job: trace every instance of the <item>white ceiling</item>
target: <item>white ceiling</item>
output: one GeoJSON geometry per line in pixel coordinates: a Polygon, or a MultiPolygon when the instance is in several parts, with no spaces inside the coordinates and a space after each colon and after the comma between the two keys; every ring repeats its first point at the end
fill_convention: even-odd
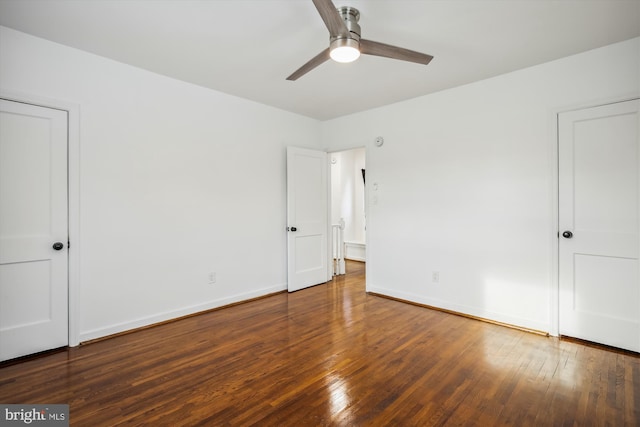
{"type": "Polygon", "coordinates": [[[353,64],[339,64],[328,61],[295,82],[284,80],[288,75],[328,46],[328,33],[311,0],[0,0],[0,24],[47,39],[178,79],[318,119],[325,120],[420,96],[640,36],[640,0],[333,0],[336,6],[355,6],[361,13],[362,37],[430,54],[436,58],[427,66],[365,55],[353,64]]]}

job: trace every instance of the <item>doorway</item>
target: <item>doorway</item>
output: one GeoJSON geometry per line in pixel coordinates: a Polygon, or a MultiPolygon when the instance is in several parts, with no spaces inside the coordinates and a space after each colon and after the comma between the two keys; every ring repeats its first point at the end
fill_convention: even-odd
{"type": "Polygon", "coordinates": [[[364,262],[366,257],[366,243],[365,184],[366,180],[365,159],[365,148],[329,153],[323,151],[294,147],[287,147],[287,289],[291,292],[330,281],[334,273],[345,274],[345,258],[364,262]],[[334,245],[332,233],[338,227],[341,241],[334,245]],[[340,247],[340,251],[331,251],[336,246],[340,247]],[[337,268],[341,263],[342,269],[337,268]]]}
{"type": "Polygon", "coordinates": [[[329,153],[330,171],[330,202],[331,208],[330,217],[333,231],[332,236],[334,250],[333,250],[334,274],[344,274],[344,268],[340,269],[341,263],[344,267],[344,260],[349,260],[365,262],[366,258],[366,230],[367,226],[366,209],[366,149],[363,147],[329,153]]]}

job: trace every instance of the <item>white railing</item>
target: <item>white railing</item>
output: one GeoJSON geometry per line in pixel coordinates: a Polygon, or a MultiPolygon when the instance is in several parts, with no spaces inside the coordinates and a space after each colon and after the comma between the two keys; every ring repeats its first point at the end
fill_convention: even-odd
{"type": "Polygon", "coordinates": [[[345,262],[344,255],[345,251],[344,236],[344,232],[345,222],[341,217],[339,224],[332,224],[332,243],[333,265],[333,275],[345,275],[345,262]]]}

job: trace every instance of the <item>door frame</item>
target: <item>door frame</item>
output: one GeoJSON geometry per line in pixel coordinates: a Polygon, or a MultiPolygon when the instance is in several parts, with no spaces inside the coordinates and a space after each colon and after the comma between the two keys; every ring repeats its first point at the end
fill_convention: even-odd
{"type": "MultiPolygon", "coordinates": [[[[363,145],[356,145],[339,148],[334,146],[330,149],[325,149],[327,153],[328,183],[329,188],[328,199],[328,208],[327,212],[328,218],[328,228],[329,236],[331,236],[331,220],[332,216],[331,195],[331,153],[360,149],[364,148],[365,152],[365,166],[368,180],[372,174],[370,164],[370,147],[368,143],[363,145]]],[[[365,254],[365,292],[369,292],[369,284],[368,277],[370,277],[370,239],[368,239],[371,222],[371,210],[369,204],[369,187],[365,186],[364,195],[364,205],[366,221],[365,241],[366,245],[365,254]]],[[[328,252],[328,262],[332,264],[332,253],[330,249],[328,252]]]]}
{"type": "Polygon", "coordinates": [[[560,166],[559,161],[559,114],[577,110],[586,109],[640,99],[640,93],[635,94],[631,94],[625,97],[619,97],[596,100],[589,102],[574,104],[555,109],[550,112],[550,130],[551,134],[549,138],[552,146],[550,151],[551,155],[551,162],[552,205],[553,229],[550,234],[551,248],[551,274],[549,299],[550,311],[550,327],[549,334],[556,337],[560,336],[559,330],[560,328],[559,320],[560,314],[560,287],[559,272],[560,240],[559,235],[560,231],[559,202],[559,170],[560,166]]]}
{"type": "MultiPolygon", "coordinates": [[[[335,153],[364,149],[365,155],[365,167],[368,173],[368,167],[367,163],[368,159],[368,149],[366,145],[356,146],[352,148],[340,149],[334,149],[331,151],[327,151],[328,157],[327,159],[328,163],[328,182],[329,186],[328,197],[328,213],[329,235],[332,239],[331,225],[332,221],[332,172],[331,155],[335,153]]],[[[367,232],[369,225],[368,191],[366,185],[365,185],[363,193],[364,197],[365,231],[365,271],[366,269],[366,264],[368,260],[368,252],[367,248],[369,243],[367,239],[367,232]]],[[[329,262],[332,263],[333,259],[332,251],[330,249],[329,254],[329,262]]]]}
{"type": "Polygon", "coordinates": [[[70,245],[68,255],[68,341],[70,347],[78,346],[80,342],[79,314],[80,276],[80,149],[80,104],[63,100],[48,98],[36,95],[0,89],[0,97],[7,100],[60,110],[67,112],[67,160],[68,218],[68,230],[70,245]]]}

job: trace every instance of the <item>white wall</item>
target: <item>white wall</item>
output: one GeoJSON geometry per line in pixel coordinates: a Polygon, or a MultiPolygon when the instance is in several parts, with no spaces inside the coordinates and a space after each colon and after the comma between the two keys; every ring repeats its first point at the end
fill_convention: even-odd
{"type": "Polygon", "coordinates": [[[323,123],[165,77],[0,27],[0,91],[63,100],[80,106],[80,242],[71,242],[80,253],[80,340],[89,339],[286,288],[285,147],[291,145],[335,151],[361,146],[368,146],[367,282],[369,290],[541,330],[553,330],[556,243],[555,168],[555,116],[556,112],[640,95],[640,38],[458,88],[323,123]],[[217,285],[207,284],[209,271],[217,271],[217,285]],[[380,149],[373,145],[373,139],[381,134],[386,142],[380,149]],[[432,283],[432,271],[440,271],[440,283],[432,283]]]}
{"type": "Polygon", "coordinates": [[[72,250],[80,250],[79,280],[80,340],[86,340],[227,303],[286,289],[285,146],[290,145],[314,148],[319,144],[319,122],[314,120],[161,76],[8,29],[0,26],[0,90],[6,93],[21,93],[71,102],[80,106],[80,242],[72,242],[72,250]],[[217,284],[208,285],[208,273],[217,272],[217,284]]]}
{"type": "Polygon", "coordinates": [[[330,151],[365,145],[369,147],[367,162],[367,186],[369,205],[367,223],[367,284],[368,290],[539,330],[555,332],[556,293],[556,114],[560,111],[640,96],[640,38],[628,41],[461,87],[322,123],[322,142],[330,151]],[[385,144],[378,149],[372,142],[377,135],[384,136],[385,144]],[[439,283],[433,283],[433,271],[439,272],[439,283]],[[379,190],[372,191],[375,182],[379,190]]]}
{"type": "Polygon", "coordinates": [[[361,169],[365,169],[365,148],[330,153],[331,163],[331,194],[332,224],[338,224],[341,218],[345,220],[344,240],[350,242],[365,243],[365,229],[364,186],[361,169]]]}

